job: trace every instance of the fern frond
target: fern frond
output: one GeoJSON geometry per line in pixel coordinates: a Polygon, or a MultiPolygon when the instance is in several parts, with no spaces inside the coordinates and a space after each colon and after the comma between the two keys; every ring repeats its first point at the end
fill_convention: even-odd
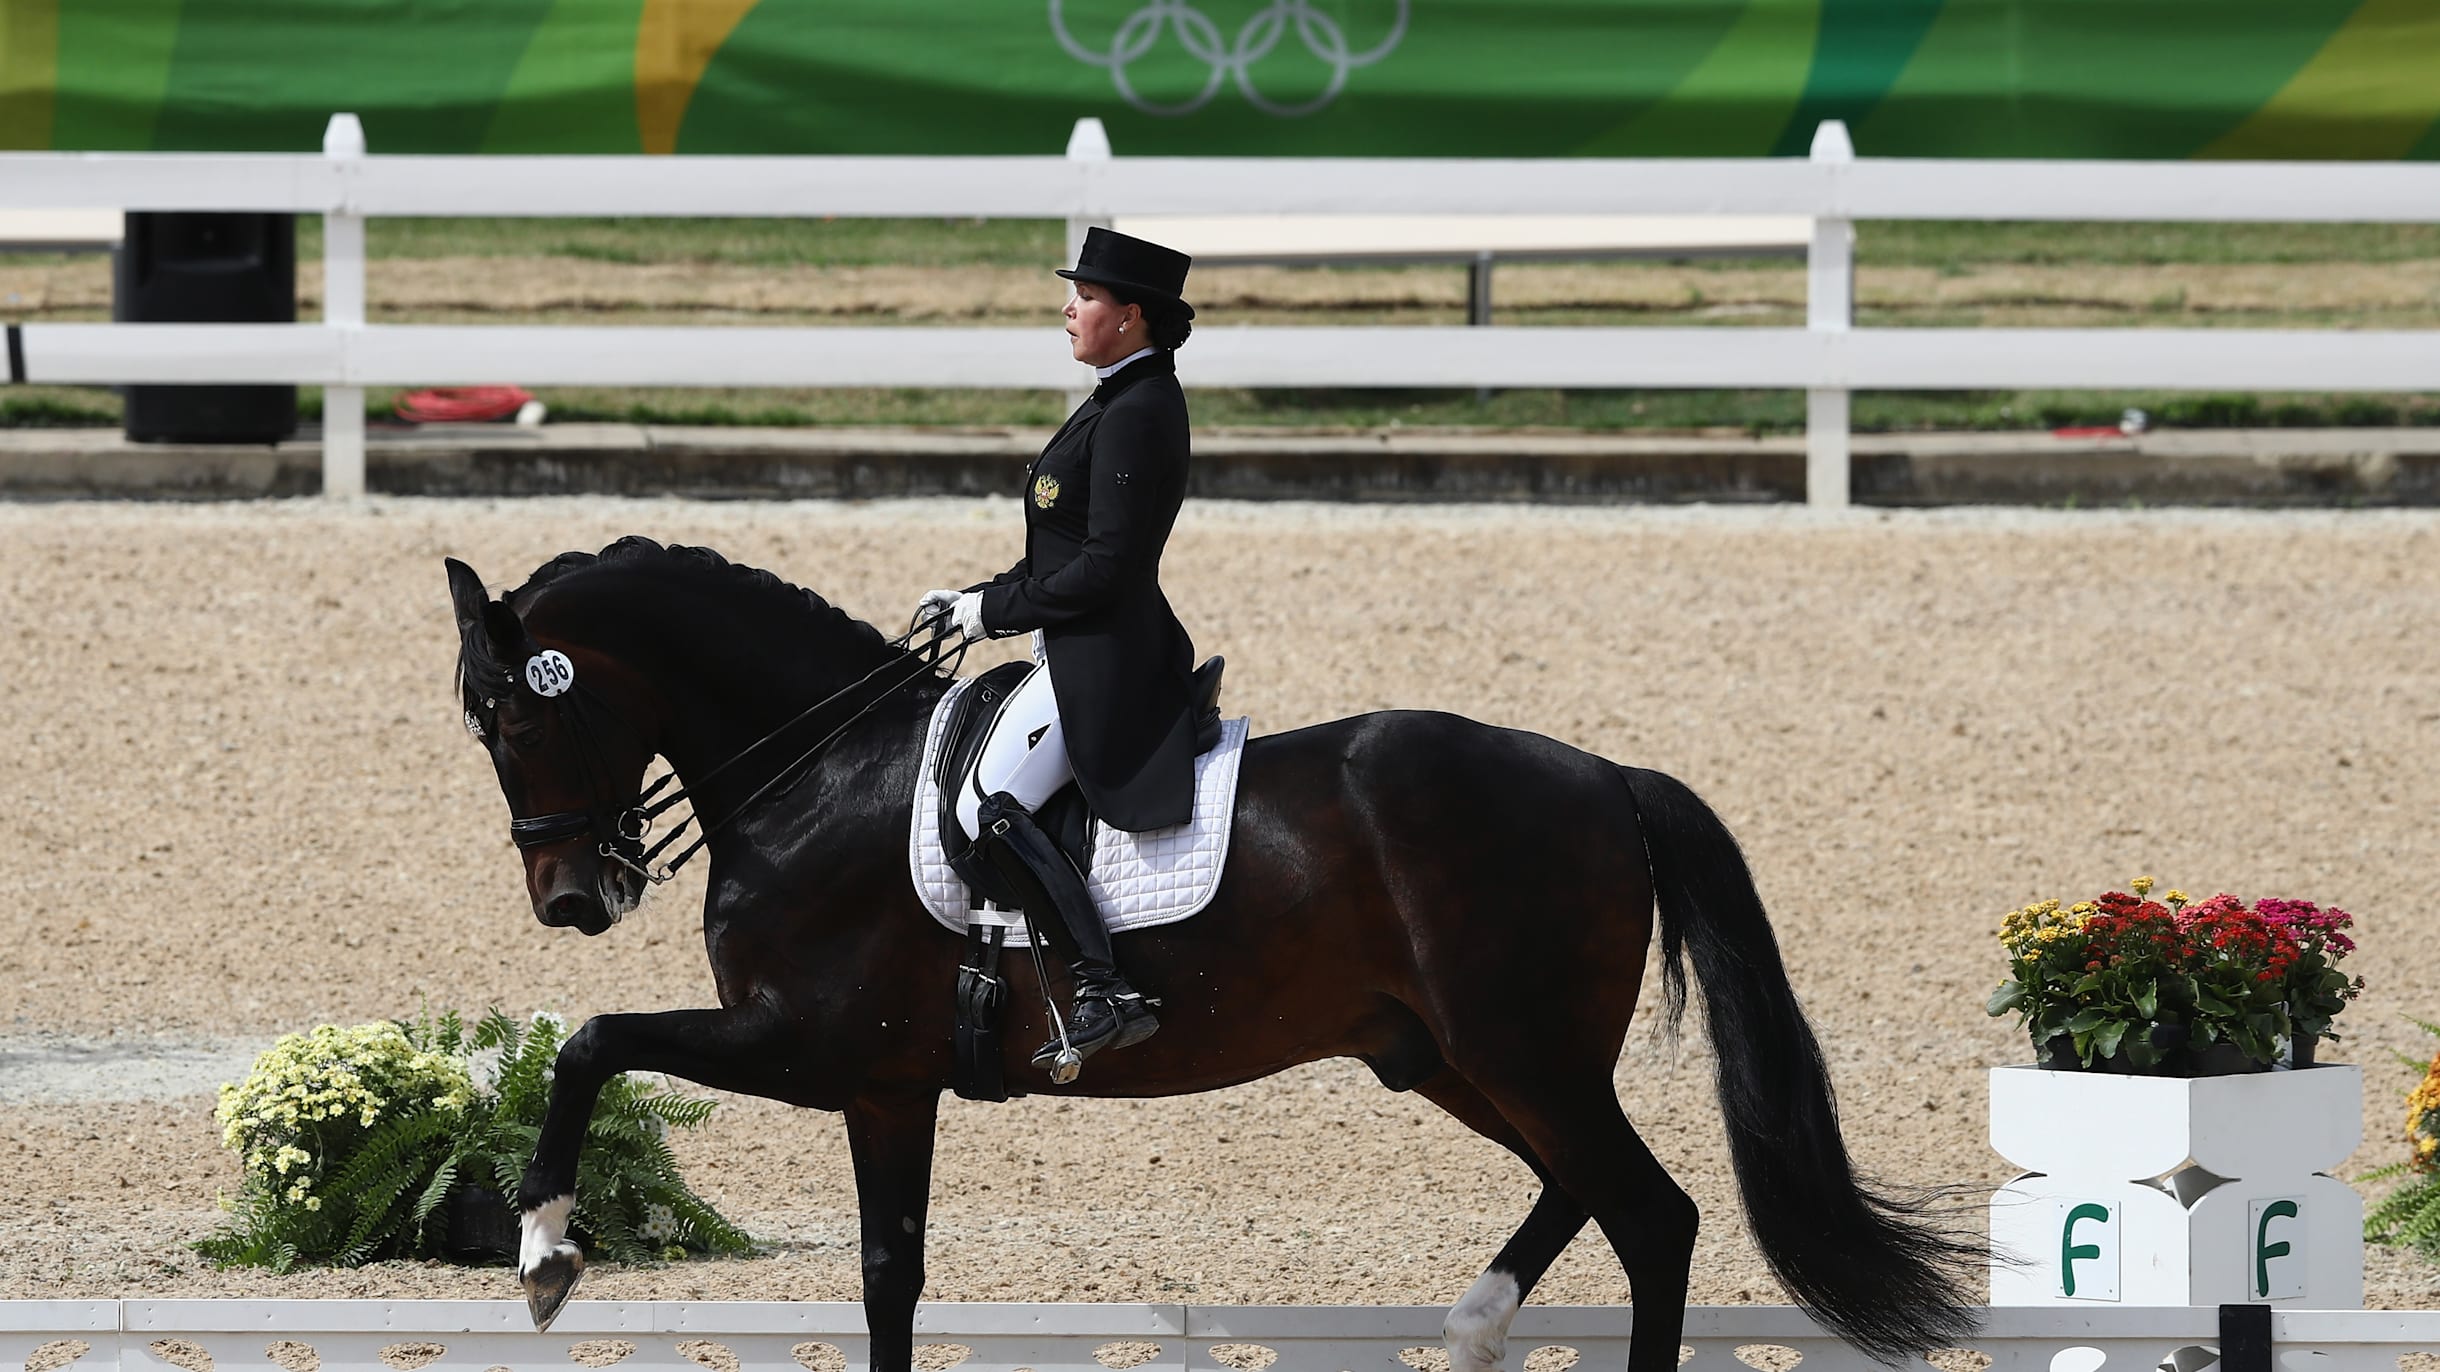
{"type": "Polygon", "coordinates": [[[460,1168],[459,1160],[452,1157],[436,1168],[410,1211],[412,1220],[420,1226],[438,1209],[456,1183],[460,1168]]]}

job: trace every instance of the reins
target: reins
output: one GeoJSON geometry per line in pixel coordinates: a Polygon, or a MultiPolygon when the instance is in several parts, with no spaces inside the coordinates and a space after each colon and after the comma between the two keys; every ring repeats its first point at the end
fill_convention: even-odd
{"type": "MultiPolygon", "coordinates": [[[[950,617],[946,611],[918,622],[887,646],[910,651],[906,658],[885,662],[851,683],[817,701],[698,777],[694,782],[654,799],[677,776],[674,770],[648,784],[604,825],[605,809],[561,812],[511,821],[511,838],[522,849],[593,834],[599,838],[598,853],[655,885],[668,882],[692,856],[761,801],[800,777],[810,762],[891,695],[924,676],[956,672],[970,642],[944,629],[950,617]],[[882,687],[869,701],[780,768],[717,822],[699,826],[700,815],[692,809],[677,825],[648,848],[642,843],[653,821],[762,748],[894,668],[912,664],[914,670],[882,687]],[[668,861],[655,866],[654,859],[685,835],[690,825],[697,828],[696,837],[668,861]],[[933,634],[921,647],[909,648],[911,641],[928,630],[933,634]]],[[[584,750],[586,772],[594,773],[597,751],[581,719],[570,712],[584,750]]],[[[618,720],[618,713],[580,684],[569,693],[618,720]]]]}

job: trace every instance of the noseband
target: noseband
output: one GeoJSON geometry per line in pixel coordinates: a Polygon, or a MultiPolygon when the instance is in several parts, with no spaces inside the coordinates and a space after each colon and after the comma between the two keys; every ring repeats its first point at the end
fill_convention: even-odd
{"type": "MultiPolygon", "coordinates": [[[[667,883],[697,851],[767,796],[802,774],[808,763],[889,696],[927,674],[955,673],[969,645],[950,628],[950,616],[944,613],[922,621],[888,645],[904,649],[919,634],[929,631],[932,636],[907,659],[886,663],[818,701],[703,774],[692,787],[681,787],[654,799],[676,776],[675,771],[663,774],[624,803],[511,819],[510,835],[517,848],[526,849],[588,837],[597,839],[597,853],[653,884],[667,883]],[[912,662],[915,669],[884,686],[871,700],[777,770],[772,777],[715,823],[698,827],[697,837],[671,859],[655,867],[654,860],[701,818],[693,809],[649,848],[643,843],[657,818],[690,797],[699,788],[824,709],[849,696],[889,670],[912,662]]],[[[560,716],[575,734],[588,775],[607,771],[585,716],[598,710],[641,739],[641,733],[581,682],[565,692],[560,716]]]]}

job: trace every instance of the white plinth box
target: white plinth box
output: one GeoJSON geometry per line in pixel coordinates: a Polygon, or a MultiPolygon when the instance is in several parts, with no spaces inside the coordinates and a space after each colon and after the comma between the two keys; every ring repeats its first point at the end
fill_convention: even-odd
{"type": "Polygon", "coordinates": [[[2026,1172],[1997,1191],[1991,1202],[1992,1306],[2123,1304],[2145,1306],[2263,1303],[2307,1309],[2360,1309],[2363,1283],[2362,1201],[2352,1188],[2326,1174],[2356,1148],[2362,1138],[2360,1070],[2351,1065],[2185,1079],[2003,1067],[1991,1071],[1990,1138],[1996,1151],[2026,1172]]]}

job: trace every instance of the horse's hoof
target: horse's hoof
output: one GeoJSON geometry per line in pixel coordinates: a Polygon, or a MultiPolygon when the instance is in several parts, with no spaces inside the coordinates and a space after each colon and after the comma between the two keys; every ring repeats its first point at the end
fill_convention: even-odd
{"type": "Polygon", "coordinates": [[[563,1243],[529,1270],[522,1272],[520,1277],[536,1332],[546,1332],[575,1289],[584,1269],[585,1262],[582,1252],[573,1245],[563,1243]]]}

